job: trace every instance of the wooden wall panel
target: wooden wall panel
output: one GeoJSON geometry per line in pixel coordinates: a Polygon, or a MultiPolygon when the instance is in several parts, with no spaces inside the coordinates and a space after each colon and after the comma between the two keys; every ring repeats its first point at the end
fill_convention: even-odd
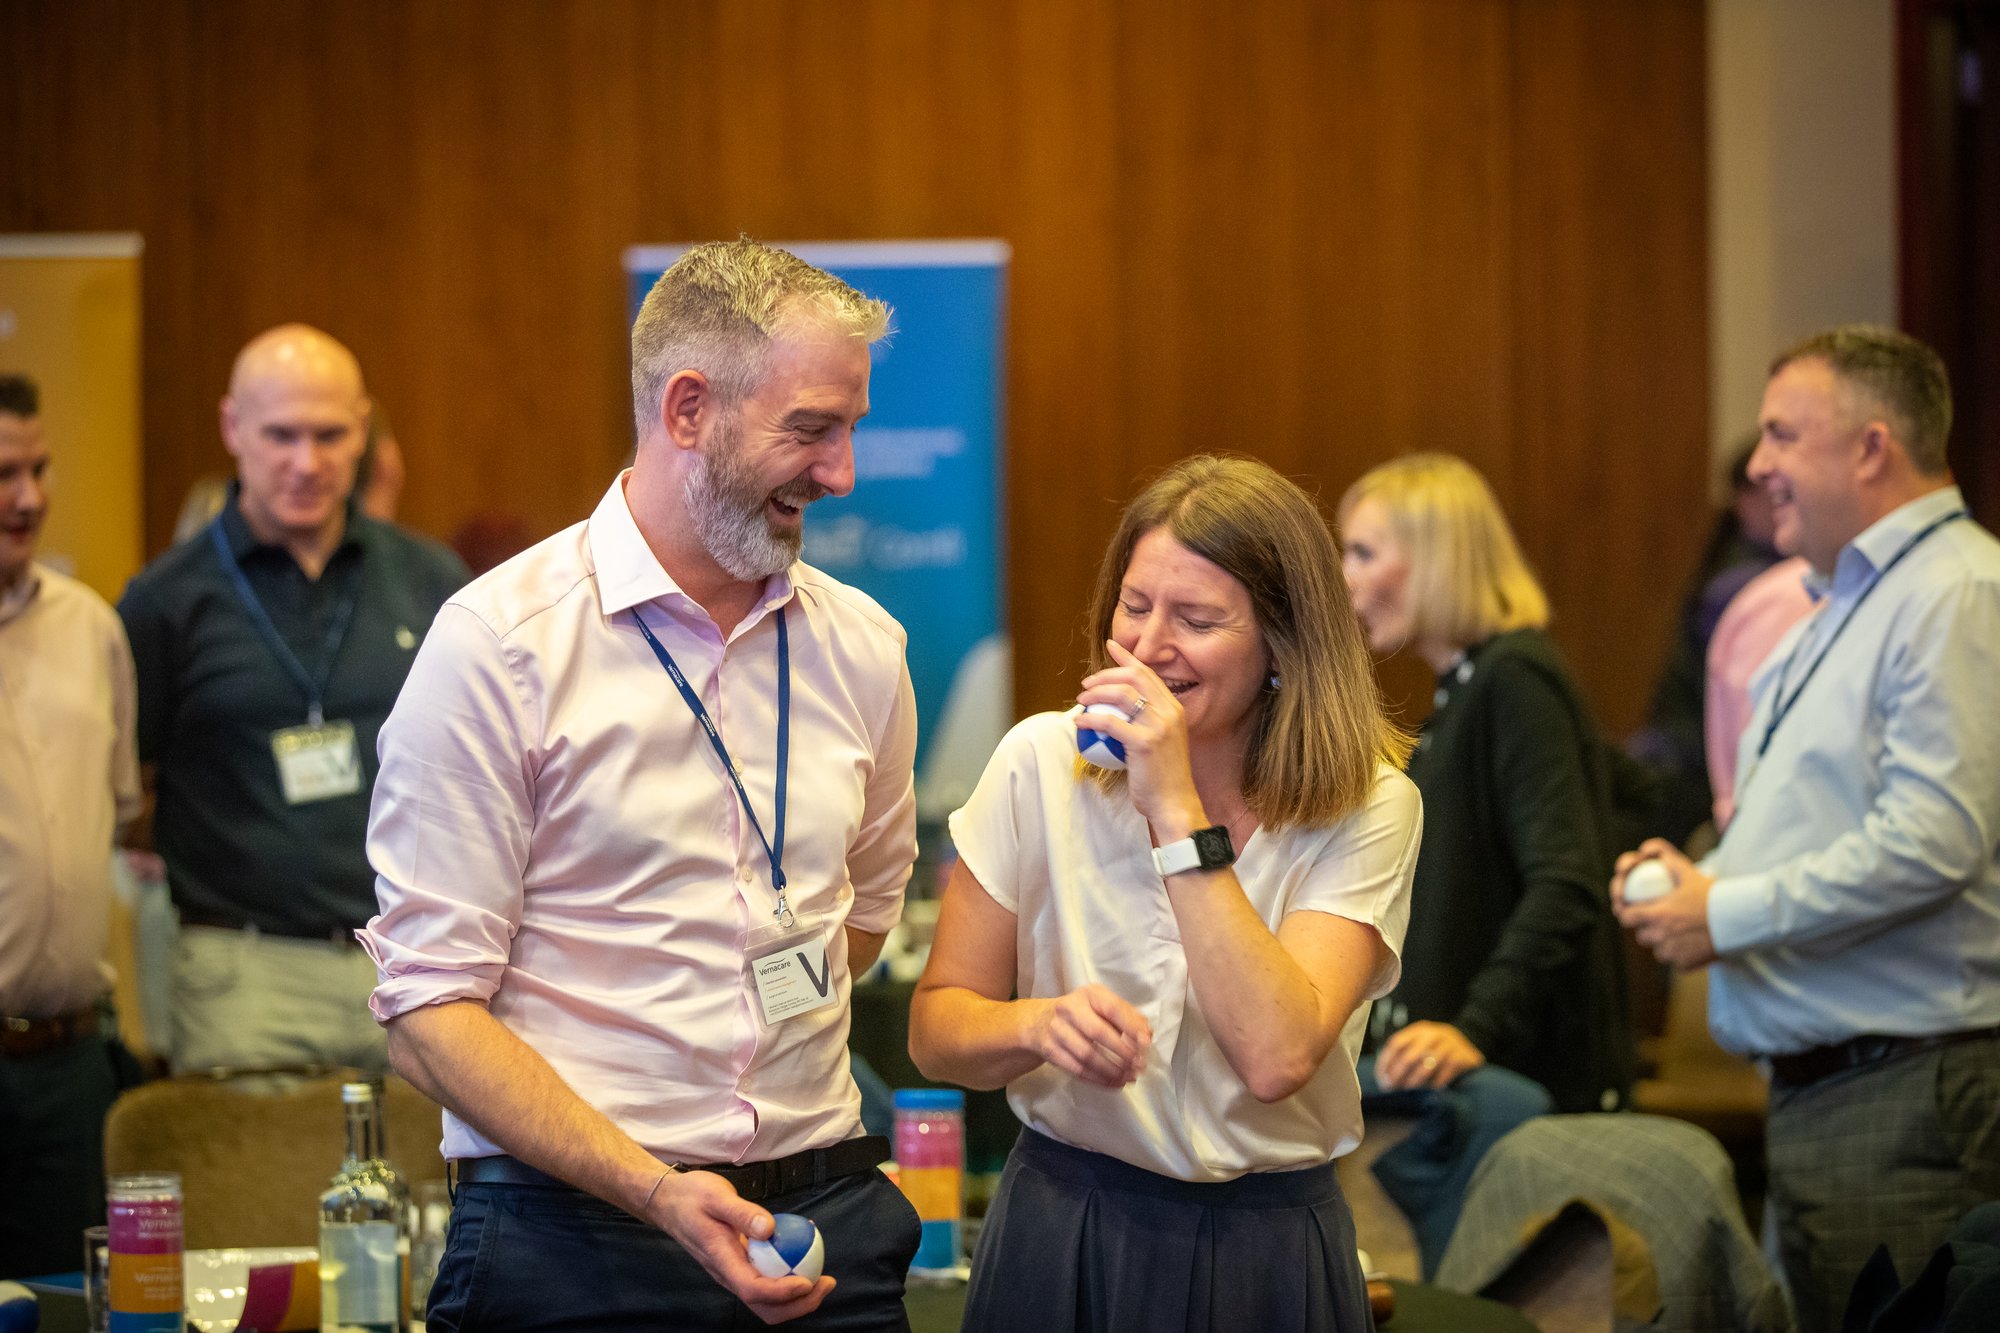
{"type": "Polygon", "coordinates": [[[1530,5],[1515,13],[1513,342],[1519,350],[1514,429],[1505,452],[1503,495],[1557,607],[1556,634],[1614,723],[1633,721],[1645,700],[1641,686],[1661,659],[1661,606],[1679,595],[1691,552],[1706,535],[1706,207],[1703,103],[1687,91],[1703,86],[1702,14],[1689,6],[1530,5]]]}
{"type": "MultiPolygon", "coordinates": [[[[619,252],[625,244],[735,234],[797,239],[999,236],[1014,246],[1009,343],[1009,587],[1024,708],[1058,701],[1073,688],[1082,597],[1119,504],[1146,473],[1199,448],[1258,453],[1329,501],[1374,460],[1419,447],[1464,452],[1492,474],[1559,606],[1561,634],[1609,722],[1633,722],[1702,532],[1705,420],[1703,37],[1700,0],[1239,0],[1236,4],[909,0],[576,0],[572,3],[324,0],[0,0],[0,230],[136,229],[145,233],[148,546],[163,545],[184,487],[223,464],[213,414],[235,348],[283,318],[319,322],[354,346],[410,453],[405,518],[440,533],[480,510],[516,510],[544,533],[585,515],[630,445],[619,252]]],[[[1406,670],[1391,677],[1420,708],[1424,684],[1406,670]]]]}

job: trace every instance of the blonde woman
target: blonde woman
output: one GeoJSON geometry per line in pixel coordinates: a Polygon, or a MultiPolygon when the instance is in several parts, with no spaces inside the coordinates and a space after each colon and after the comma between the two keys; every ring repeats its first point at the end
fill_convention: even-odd
{"type": "Polygon", "coordinates": [[[1351,1223],[1330,1162],[1357,1144],[1361,1128],[1356,1064],[1367,1001],[1394,985],[1422,812],[1401,766],[1408,740],[1384,718],[1329,530],[1309,498],[1266,466],[1244,460],[1194,458],[1170,470],[1129,505],[1100,570],[1090,620],[1098,647],[1076,703],[1116,705],[1120,716],[1041,713],[1008,734],[951,829],[960,855],[912,1014],[911,1051],[926,1074],[981,1089],[1003,1086],[1024,1126],[981,1236],[964,1323],[971,1330],[1371,1328],[1351,1223]],[[1123,745],[1127,771],[1090,768],[1078,761],[1077,728],[1087,723],[1123,745]]]}
{"type": "Polygon", "coordinates": [[[1403,1151],[1378,1160],[1377,1173],[1415,1223],[1427,1273],[1436,1266],[1478,1156],[1509,1127],[1551,1105],[1565,1113],[1616,1109],[1630,1092],[1631,1056],[1618,936],[1606,893],[1612,859],[1606,757],[1585,704],[1546,633],[1549,606],[1484,478],[1458,457],[1425,453],[1378,466],[1353,485],[1340,503],[1344,575],[1371,647],[1380,656],[1412,649],[1437,673],[1436,705],[1409,764],[1409,775],[1423,794],[1429,827],[1416,870],[1404,971],[1397,989],[1374,1009],[1373,1077],[1385,1093],[1417,1093],[1406,1105],[1426,1117],[1403,1151]]]}

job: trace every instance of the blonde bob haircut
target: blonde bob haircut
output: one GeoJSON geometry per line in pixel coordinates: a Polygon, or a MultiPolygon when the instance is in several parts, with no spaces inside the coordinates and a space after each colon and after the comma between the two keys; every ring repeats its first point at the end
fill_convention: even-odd
{"type": "Polygon", "coordinates": [[[1397,459],[1366,472],[1343,496],[1338,510],[1343,527],[1360,501],[1373,500],[1382,508],[1390,528],[1409,556],[1410,572],[1406,595],[1414,636],[1462,649],[1509,629],[1545,627],[1551,617],[1547,597],[1525,561],[1498,502],[1482,475],[1458,456],[1426,452],[1397,459]]]}
{"type": "MultiPolygon", "coordinates": [[[[1089,610],[1093,672],[1111,664],[1103,644],[1110,638],[1126,571],[1139,539],[1163,529],[1184,547],[1219,567],[1246,588],[1278,685],[1266,685],[1245,765],[1243,797],[1262,825],[1273,829],[1330,824],[1363,807],[1375,783],[1378,761],[1401,767],[1412,745],[1409,736],[1386,717],[1368,650],[1342,579],[1337,546],[1318,507],[1299,487],[1259,461],[1200,455],[1174,465],[1128,504],[1101,564],[1089,610]]],[[[1083,765],[1090,778],[1110,792],[1122,787],[1126,773],[1083,765]]]]}

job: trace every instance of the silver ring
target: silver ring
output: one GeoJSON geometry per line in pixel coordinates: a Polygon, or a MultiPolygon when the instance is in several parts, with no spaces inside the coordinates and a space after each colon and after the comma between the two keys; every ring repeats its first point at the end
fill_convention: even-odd
{"type": "Polygon", "coordinates": [[[1144,695],[1138,695],[1130,711],[1131,720],[1134,720],[1149,707],[1150,702],[1144,695]]]}

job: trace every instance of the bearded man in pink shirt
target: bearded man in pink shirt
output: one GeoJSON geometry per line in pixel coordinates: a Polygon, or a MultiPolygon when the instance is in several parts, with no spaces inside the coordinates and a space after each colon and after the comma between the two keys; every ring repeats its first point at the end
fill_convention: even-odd
{"type": "Polygon", "coordinates": [[[368,843],[382,911],[359,936],[381,971],[372,1003],[397,1070],[446,1107],[443,1146],[459,1181],[449,1239],[428,1312],[431,1329],[723,1327],[798,1319],[809,1329],[906,1329],[902,1282],[919,1237],[916,1214],[877,1169],[887,1144],[863,1135],[847,1051],[849,978],[871,964],[898,913],[914,855],[915,709],[900,626],[868,597],[798,560],[804,507],[853,487],[853,430],[869,408],[870,345],[887,332],[888,308],[789,254],[746,240],[693,247],[659,279],[631,332],[637,455],[589,518],[475,580],[441,610],[383,733],[368,843]],[[805,1213],[821,1226],[827,1277],[762,1277],[746,1259],[745,1238],[770,1236],[773,1212],[805,1213]]]}

